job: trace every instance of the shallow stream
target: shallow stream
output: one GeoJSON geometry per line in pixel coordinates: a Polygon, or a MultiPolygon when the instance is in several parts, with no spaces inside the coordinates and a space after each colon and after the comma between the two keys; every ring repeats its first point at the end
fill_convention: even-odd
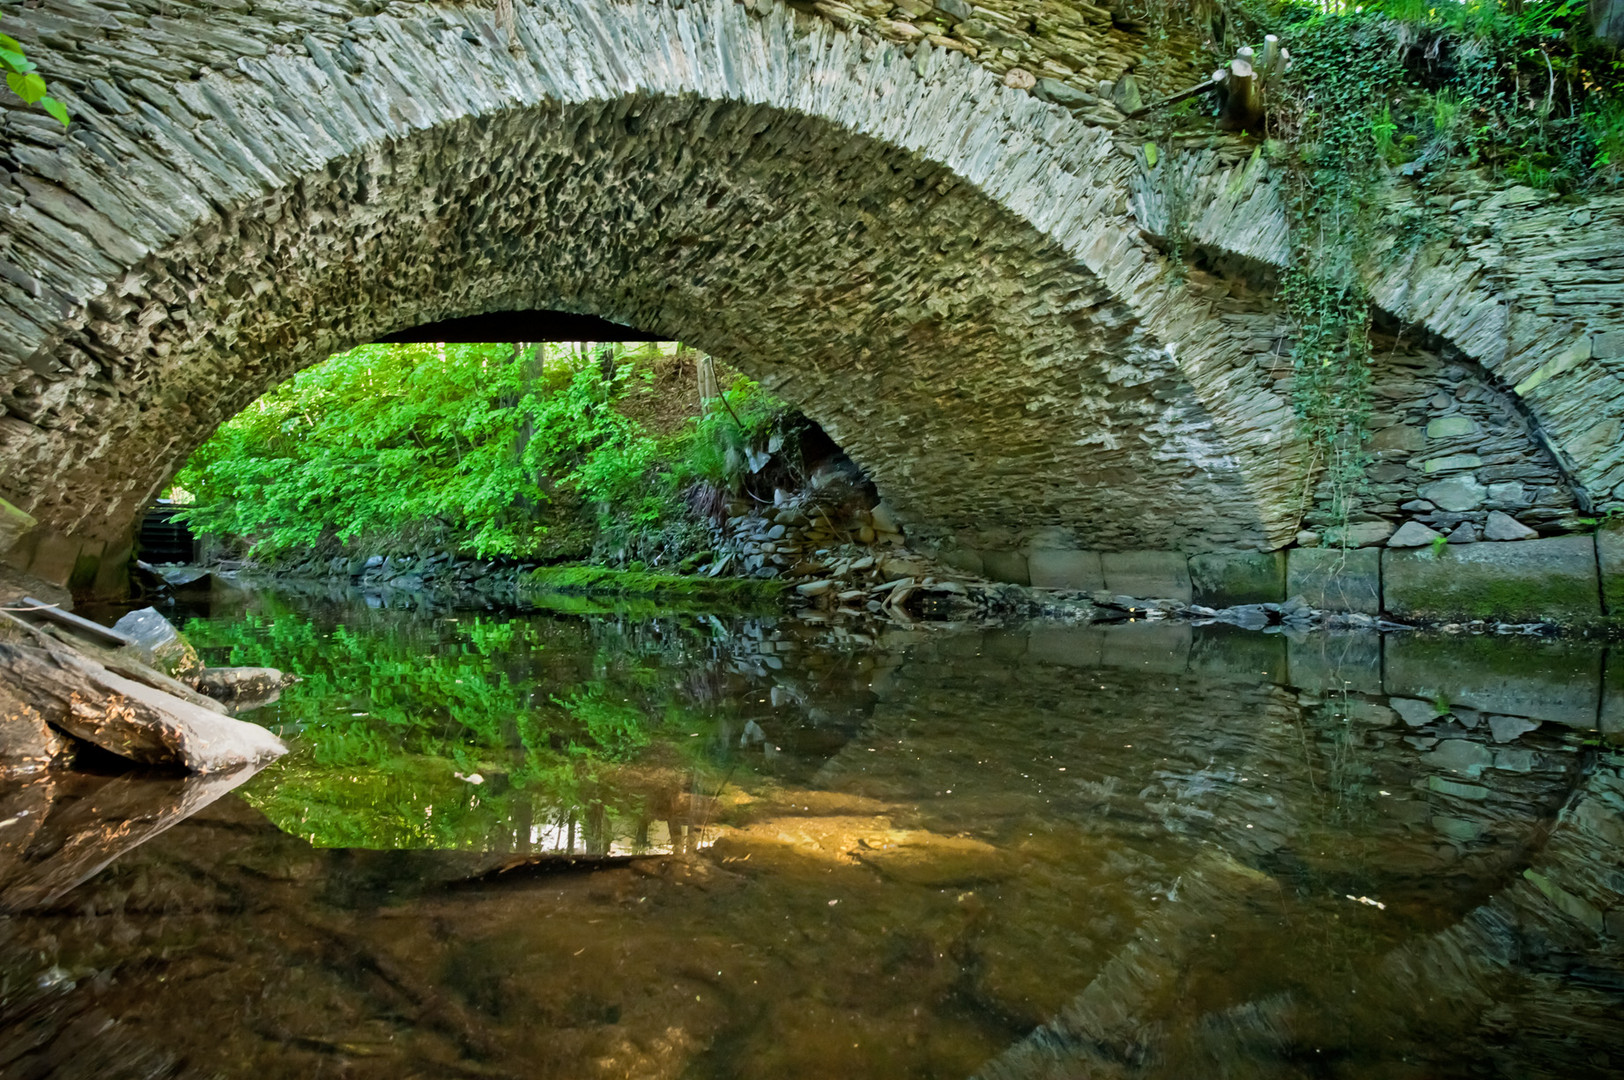
{"type": "Polygon", "coordinates": [[[52,774],[0,794],[0,1077],[557,1077],[562,1078],[1567,1077],[1624,1075],[1624,660],[1624,650],[1520,638],[1262,634],[1144,621],[1091,628],[844,631],[771,616],[460,612],[359,597],[258,593],[185,623],[209,664],[277,665],[304,680],[249,717],[283,732],[294,753],[256,776],[192,779],[52,774]]]}

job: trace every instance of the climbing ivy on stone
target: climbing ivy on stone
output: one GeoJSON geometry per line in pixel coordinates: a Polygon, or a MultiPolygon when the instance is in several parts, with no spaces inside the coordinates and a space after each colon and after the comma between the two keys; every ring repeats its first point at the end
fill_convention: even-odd
{"type": "Polygon", "coordinates": [[[1290,27],[1294,67],[1278,92],[1271,122],[1279,138],[1272,145],[1277,162],[1286,168],[1292,259],[1281,278],[1281,296],[1297,330],[1293,354],[1294,404],[1313,454],[1305,481],[1305,505],[1317,481],[1328,487],[1330,524],[1344,536],[1364,484],[1371,408],[1372,358],[1369,336],[1371,305],[1357,268],[1373,242],[1376,188],[1383,166],[1382,145],[1390,118],[1388,103],[1403,79],[1392,22],[1376,18],[1316,17],[1290,27]]]}

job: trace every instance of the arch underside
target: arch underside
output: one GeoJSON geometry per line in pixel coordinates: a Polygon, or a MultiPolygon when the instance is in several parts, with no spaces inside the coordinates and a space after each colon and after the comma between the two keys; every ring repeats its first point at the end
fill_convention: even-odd
{"type": "Polygon", "coordinates": [[[266,389],[335,351],[424,323],[493,311],[536,308],[586,312],[686,341],[725,359],[806,409],[860,462],[916,531],[970,531],[985,538],[1056,526],[1097,548],[1262,546],[1266,534],[1234,458],[1172,355],[1095,276],[1054,243],[947,170],[817,119],[744,103],[636,96],[575,106],[546,105],[450,123],[355,153],[228,214],[125,275],[54,353],[64,371],[23,370],[1,397],[11,420],[4,447],[7,496],[59,530],[85,535],[122,529],[202,440],[266,389]]]}

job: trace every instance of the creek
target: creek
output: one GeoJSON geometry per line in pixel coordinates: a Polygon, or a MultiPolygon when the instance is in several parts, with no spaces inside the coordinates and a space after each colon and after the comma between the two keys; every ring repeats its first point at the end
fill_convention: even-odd
{"type": "Polygon", "coordinates": [[[0,795],[0,1076],[914,1078],[1619,1076],[1624,969],[1624,660],[1595,645],[1521,638],[1261,633],[1161,622],[999,629],[839,628],[776,615],[450,610],[336,590],[320,596],[268,591],[192,613],[184,628],[209,665],[276,665],[303,680],[249,717],[281,733],[294,752],[251,778],[45,774],[0,795]]]}

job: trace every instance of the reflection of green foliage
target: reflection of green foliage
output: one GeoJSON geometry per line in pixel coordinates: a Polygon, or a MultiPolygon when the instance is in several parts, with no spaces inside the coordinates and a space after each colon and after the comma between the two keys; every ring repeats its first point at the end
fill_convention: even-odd
{"type": "Polygon", "coordinates": [[[669,766],[706,768],[702,755],[712,740],[686,738],[709,724],[685,698],[690,666],[677,661],[707,643],[697,622],[686,638],[668,625],[650,633],[606,619],[598,622],[469,614],[435,620],[394,612],[345,611],[350,623],[323,624],[260,597],[256,611],[234,621],[190,620],[184,631],[209,663],[276,666],[302,679],[256,718],[288,735],[296,751],[249,784],[247,797],[281,827],[323,846],[522,848],[531,824],[603,813],[621,817],[638,814],[643,796],[614,782],[614,768],[654,751],[669,766]],[[653,744],[674,716],[682,736],[663,754],[653,744]],[[472,785],[465,778],[477,773],[485,783],[472,785]]]}
{"type": "Polygon", "coordinates": [[[564,698],[553,698],[554,702],[562,706],[578,724],[593,748],[607,760],[624,761],[648,745],[650,740],[647,717],[624,701],[617,703],[609,700],[606,688],[601,684],[592,684],[564,698]]]}

